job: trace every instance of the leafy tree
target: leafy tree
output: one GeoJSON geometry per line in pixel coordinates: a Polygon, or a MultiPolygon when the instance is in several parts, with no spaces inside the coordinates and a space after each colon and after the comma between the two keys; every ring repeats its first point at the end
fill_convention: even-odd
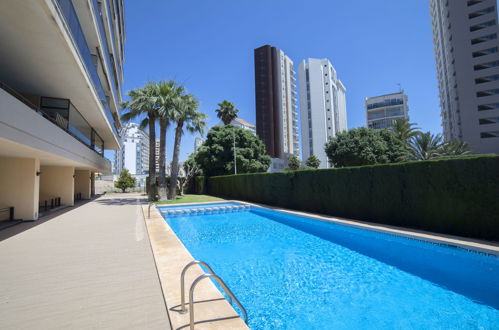
{"type": "Polygon", "coordinates": [[[178,186],[179,194],[183,196],[185,189],[194,176],[200,174],[200,169],[194,158],[196,153],[192,153],[189,157],[182,165],[184,171],[184,175],[183,176],[179,176],[178,181],[178,186]]]}
{"type": "Polygon", "coordinates": [[[206,140],[195,155],[195,161],[206,176],[226,175],[234,173],[234,137],[236,148],[236,157],[237,173],[243,173],[266,172],[272,160],[266,153],[265,146],[263,142],[256,136],[249,131],[232,125],[225,126],[215,126],[208,132],[206,140]]]}
{"type": "Polygon", "coordinates": [[[314,155],[312,155],[307,159],[306,164],[306,166],[317,169],[320,165],[321,161],[314,155]]]}
{"type": "Polygon", "coordinates": [[[300,169],[302,165],[301,162],[296,156],[293,156],[288,159],[287,169],[294,171],[298,170],[300,169]]]}
{"type": "Polygon", "coordinates": [[[156,133],[156,121],[158,117],[158,111],[157,100],[155,94],[155,87],[154,83],[148,83],[145,87],[132,90],[127,93],[127,94],[132,100],[122,103],[122,107],[126,112],[121,115],[121,120],[125,123],[137,118],[142,118],[141,127],[149,126],[149,176],[151,180],[149,180],[148,199],[152,201],[157,199],[156,184],[156,173],[155,175],[156,167],[155,147],[156,133]]]}
{"type": "Polygon", "coordinates": [[[219,108],[215,110],[217,114],[217,117],[221,119],[224,124],[224,125],[228,125],[236,118],[239,111],[232,102],[225,100],[224,101],[218,104],[219,108]]]}
{"type": "Polygon", "coordinates": [[[174,100],[182,95],[185,91],[184,87],[176,84],[172,79],[168,81],[161,81],[154,84],[154,95],[156,98],[156,102],[158,109],[160,135],[159,160],[159,192],[160,200],[166,199],[167,195],[166,170],[166,133],[172,119],[172,113],[174,110],[174,100]]]}
{"type": "Polygon", "coordinates": [[[120,174],[119,178],[116,180],[114,184],[116,188],[121,189],[123,193],[125,193],[127,188],[131,188],[135,187],[136,183],[136,179],[131,175],[127,169],[123,169],[120,174]]]}
{"type": "Polygon", "coordinates": [[[336,167],[369,165],[395,162],[405,155],[406,151],[404,144],[392,131],[384,129],[378,130],[362,127],[339,133],[336,137],[331,138],[325,145],[325,151],[332,164],[336,167]]]}
{"type": "Polygon", "coordinates": [[[399,119],[394,121],[393,119],[391,129],[394,133],[396,137],[408,145],[411,139],[417,135],[421,134],[420,128],[416,127],[416,123],[411,123],[404,119],[399,119]]]}
{"type": "Polygon", "coordinates": [[[439,157],[440,153],[443,143],[443,137],[439,134],[434,135],[430,132],[427,132],[413,137],[410,142],[409,154],[410,160],[426,160],[439,157]]]}
{"type": "Polygon", "coordinates": [[[450,142],[445,142],[440,148],[438,152],[440,156],[445,157],[452,157],[468,155],[472,154],[471,148],[469,146],[466,142],[460,141],[448,141],[450,142]]]}
{"type": "MultiPolygon", "coordinates": [[[[188,131],[192,133],[198,132],[202,134],[206,125],[205,121],[206,115],[202,113],[198,112],[198,102],[191,93],[177,97],[173,100],[174,104],[171,116],[171,120],[176,123],[173,154],[172,165],[172,169],[170,179],[170,187],[176,187],[179,169],[179,159],[181,139],[184,132],[184,125],[188,131]]],[[[169,189],[168,194],[168,199],[176,199],[176,189],[169,189]]]]}

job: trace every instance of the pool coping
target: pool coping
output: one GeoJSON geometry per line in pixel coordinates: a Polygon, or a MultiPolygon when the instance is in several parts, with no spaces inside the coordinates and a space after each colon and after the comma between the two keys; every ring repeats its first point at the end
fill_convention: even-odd
{"type": "Polygon", "coordinates": [[[347,226],[357,228],[398,236],[446,246],[495,256],[499,258],[499,243],[492,242],[476,239],[457,236],[401,227],[381,224],[351,219],[301,211],[291,210],[279,207],[259,203],[255,203],[236,200],[228,200],[228,202],[236,202],[243,203],[258,207],[261,207],[285,213],[312,218],[347,226]]]}
{"type": "MultiPolygon", "coordinates": [[[[151,208],[150,218],[147,217],[148,211],[148,205],[143,205],[142,209],[161,286],[162,291],[171,323],[173,329],[189,329],[189,313],[179,314],[180,298],[180,275],[184,266],[195,260],[162,216],[156,207],[151,208]]],[[[195,329],[250,329],[248,327],[214,284],[209,280],[203,280],[196,286],[195,297],[195,329]]],[[[188,302],[188,291],[192,282],[196,278],[204,273],[199,265],[194,265],[186,274],[185,280],[186,302],[188,302]]],[[[196,203],[181,203],[182,205],[211,203],[209,202],[196,203]]]]}

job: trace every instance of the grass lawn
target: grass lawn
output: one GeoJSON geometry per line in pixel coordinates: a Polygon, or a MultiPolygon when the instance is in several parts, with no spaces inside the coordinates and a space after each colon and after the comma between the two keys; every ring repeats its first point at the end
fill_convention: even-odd
{"type": "Polygon", "coordinates": [[[173,200],[158,202],[155,204],[161,205],[170,204],[191,203],[207,202],[224,201],[224,199],[216,197],[205,195],[186,194],[186,195],[181,196],[177,196],[176,200],[173,201],[173,200]]]}

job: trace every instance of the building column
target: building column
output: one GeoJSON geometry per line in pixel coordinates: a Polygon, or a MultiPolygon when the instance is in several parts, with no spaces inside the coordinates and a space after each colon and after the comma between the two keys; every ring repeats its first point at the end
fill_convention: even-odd
{"type": "Polygon", "coordinates": [[[91,197],[91,171],[89,170],[75,170],[74,185],[74,194],[76,195],[81,194],[81,199],[90,199],[91,197]]]}
{"type": "Polygon", "coordinates": [[[50,206],[50,200],[60,197],[61,199],[61,205],[65,205],[70,206],[74,205],[74,179],[73,177],[75,172],[74,167],[52,166],[41,166],[40,169],[41,172],[40,177],[40,200],[43,204],[46,200],[50,206]]]}
{"type": "Polygon", "coordinates": [[[91,172],[90,180],[91,184],[91,197],[95,196],[95,172],[91,172]]]}
{"type": "Polygon", "coordinates": [[[38,159],[22,158],[6,158],[0,157],[0,208],[7,207],[14,207],[14,219],[30,220],[34,220],[38,219],[39,176],[36,175],[40,170],[40,163],[38,159]]]}

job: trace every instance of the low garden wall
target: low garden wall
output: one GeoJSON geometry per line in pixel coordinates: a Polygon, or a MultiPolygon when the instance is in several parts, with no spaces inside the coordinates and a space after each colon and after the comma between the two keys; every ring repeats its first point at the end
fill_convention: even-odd
{"type": "Polygon", "coordinates": [[[332,169],[293,171],[270,173],[245,174],[204,178],[197,178],[195,186],[198,193],[204,192],[216,196],[260,203],[292,209],[385,224],[426,230],[430,231],[499,241],[499,156],[475,156],[466,158],[424,161],[405,163],[332,169]]]}

